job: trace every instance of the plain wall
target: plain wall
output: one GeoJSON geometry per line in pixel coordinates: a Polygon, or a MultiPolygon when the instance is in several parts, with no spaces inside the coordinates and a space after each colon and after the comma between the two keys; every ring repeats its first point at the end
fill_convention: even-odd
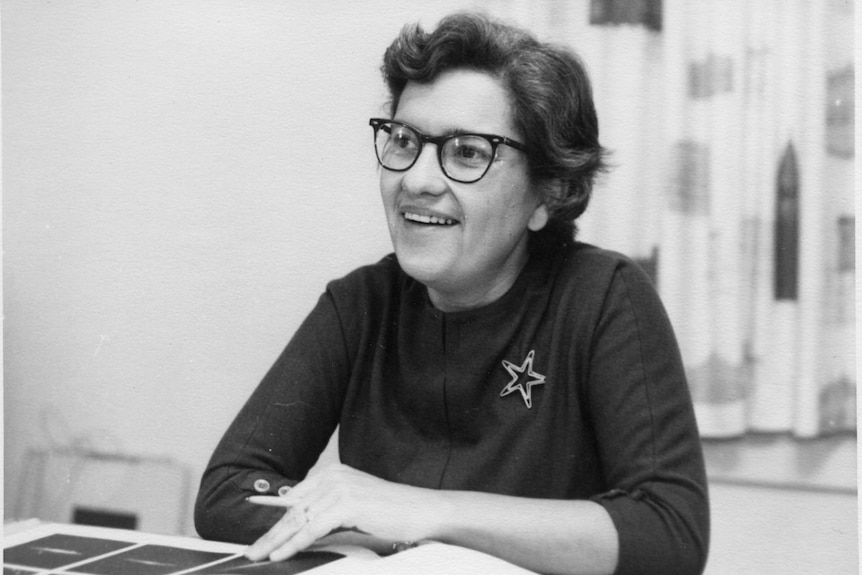
{"type": "MultiPolygon", "coordinates": [[[[8,486],[14,485],[25,448],[71,446],[144,455],[166,455],[189,464],[197,477],[221,433],[330,280],[391,251],[379,197],[368,117],[382,114],[385,95],[378,67],[383,50],[405,22],[418,17],[431,24],[455,2],[429,2],[423,8],[390,6],[378,11],[363,3],[110,1],[39,2],[9,1],[2,5],[4,204],[5,466],[8,486]]],[[[15,489],[9,488],[4,498],[7,509],[15,502],[15,489]]]]}
{"type": "MultiPolygon", "coordinates": [[[[368,117],[382,114],[385,96],[378,68],[382,51],[404,23],[419,19],[431,25],[444,13],[470,3],[436,0],[410,4],[385,2],[74,1],[65,2],[6,0],[2,3],[4,330],[4,517],[14,514],[24,454],[29,448],[80,447],[127,454],[167,456],[187,465],[196,481],[220,435],[330,280],[386,254],[391,249],[380,204],[368,117]]],[[[794,490],[728,486],[716,488],[715,563],[726,573],[766,573],[752,568],[753,552],[728,533],[738,524],[750,549],[768,549],[781,570],[799,564],[793,557],[815,542],[831,553],[815,555],[826,573],[856,572],[856,540],[798,529],[776,533],[775,523],[735,520],[742,516],[775,518],[775,509],[786,509],[789,522],[797,516],[785,502],[794,490]]],[[[805,492],[800,517],[821,517],[838,531],[855,522],[855,495],[805,492]]],[[[509,15],[528,7],[529,2],[499,2],[509,15]]]]}

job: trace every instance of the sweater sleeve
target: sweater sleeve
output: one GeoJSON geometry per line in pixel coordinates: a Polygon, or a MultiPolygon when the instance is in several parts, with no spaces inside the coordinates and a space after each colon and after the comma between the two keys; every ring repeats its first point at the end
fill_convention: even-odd
{"type": "Polygon", "coordinates": [[[268,530],[283,514],[283,510],[247,503],[246,497],[257,494],[276,494],[281,487],[293,485],[304,478],[323,450],[338,423],[344,387],[349,371],[346,349],[337,312],[328,291],[320,299],[238,414],[218,444],[203,474],[195,506],[195,526],[201,537],[239,543],[251,543],[268,530]]]}
{"type": "Polygon", "coordinates": [[[640,269],[628,262],[621,262],[613,275],[593,337],[588,388],[588,401],[599,447],[604,477],[610,489],[594,499],[607,509],[619,533],[619,553],[618,574],[672,574],[687,575],[701,573],[705,565],[709,538],[709,516],[706,478],[700,441],[680,353],[668,318],[655,290],[640,269]]]}

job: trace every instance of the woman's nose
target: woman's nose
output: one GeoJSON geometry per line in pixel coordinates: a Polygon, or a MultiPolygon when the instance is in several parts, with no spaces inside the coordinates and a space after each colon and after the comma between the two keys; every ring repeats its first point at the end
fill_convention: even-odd
{"type": "Polygon", "coordinates": [[[442,194],[448,189],[448,180],[443,172],[438,159],[436,146],[426,144],[421,151],[413,166],[405,172],[402,181],[402,187],[407,191],[418,194],[442,194]]]}

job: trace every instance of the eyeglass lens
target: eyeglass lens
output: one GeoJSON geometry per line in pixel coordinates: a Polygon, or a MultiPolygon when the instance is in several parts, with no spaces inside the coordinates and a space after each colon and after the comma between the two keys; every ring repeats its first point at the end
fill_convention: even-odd
{"type": "MultiPolygon", "coordinates": [[[[484,175],[494,158],[495,150],[493,144],[483,137],[474,135],[453,135],[443,140],[438,156],[442,169],[447,176],[458,181],[469,183],[478,180],[484,175]]],[[[380,124],[375,141],[377,156],[383,167],[395,171],[403,171],[409,169],[419,156],[424,143],[422,137],[410,127],[395,123],[388,122],[380,124]]]]}

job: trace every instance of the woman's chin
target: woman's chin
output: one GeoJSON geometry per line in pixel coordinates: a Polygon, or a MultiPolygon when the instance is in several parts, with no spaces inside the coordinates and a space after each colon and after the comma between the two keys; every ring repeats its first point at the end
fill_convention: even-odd
{"type": "Polygon", "coordinates": [[[405,273],[414,279],[426,285],[432,285],[444,279],[450,279],[450,272],[451,268],[445,258],[434,254],[419,254],[412,250],[402,250],[396,249],[396,254],[398,258],[399,264],[405,273]]]}

